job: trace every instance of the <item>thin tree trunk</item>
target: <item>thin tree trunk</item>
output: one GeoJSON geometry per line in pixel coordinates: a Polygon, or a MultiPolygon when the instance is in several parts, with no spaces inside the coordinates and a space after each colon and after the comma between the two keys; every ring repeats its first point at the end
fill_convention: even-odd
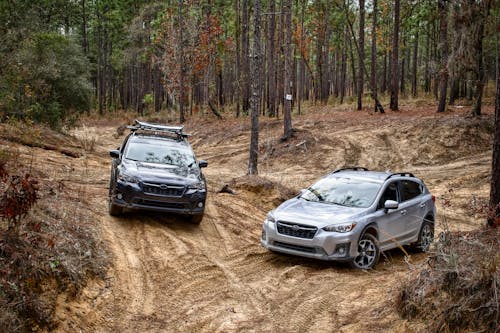
{"type": "Polygon", "coordinates": [[[183,11],[183,0],[178,0],[178,30],[179,38],[178,43],[179,79],[179,94],[178,92],[179,98],[179,120],[181,124],[185,122],[184,107],[184,73],[185,75],[184,69],[185,65],[184,63],[183,32],[183,28],[181,23],[183,19],[182,13],[183,11]]]}
{"type": "Polygon", "coordinates": [[[250,82],[249,45],[249,27],[250,23],[249,16],[250,11],[249,0],[242,0],[242,28],[241,32],[242,40],[242,54],[241,58],[242,64],[241,87],[242,85],[242,110],[244,114],[248,114],[249,107],[250,91],[249,93],[250,86],[250,82]]]}
{"type": "MultiPolygon", "coordinates": [[[[373,96],[377,99],[377,85],[376,74],[377,68],[376,59],[377,47],[376,43],[377,37],[377,14],[378,10],[377,5],[377,0],[373,0],[372,26],[372,34],[371,57],[371,87],[373,96]]],[[[377,106],[374,100],[374,110],[377,111],[377,106]]]]}
{"type": "Polygon", "coordinates": [[[269,108],[268,113],[269,117],[276,117],[276,81],[275,58],[275,37],[276,25],[275,10],[276,12],[275,0],[270,0],[269,5],[269,35],[267,36],[268,40],[267,60],[268,76],[268,99],[267,103],[269,108]]]}
{"type": "Polygon", "coordinates": [[[341,67],[340,92],[340,103],[343,104],[344,102],[344,98],[346,93],[346,89],[347,67],[347,45],[348,33],[348,29],[346,26],[345,32],[342,51],[341,67]]]}
{"type": "Polygon", "coordinates": [[[478,29],[477,38],[474,43],[475,47],[475,53],[477,56],[477,82],[474,97],[475,98],[474,105],[471,113],[475,116],[481,116],[482,99],[485,83],[486,75],[485,77],[485,72],[483,54],[483,46],[484,30],[487,18],[489,14],[491,4],[491,0],[485,0],[482,4],[478,4],[481,8],[479,21],[478,25],[478,29]]]}
{"type": "Polygon", "coordinates": [[[240,16],[240,10],[239,6],[240,0],[237,0],[234,2],[235,6],[235,12],[237,16],[236,19],[235,31],[236,51],[236,60],[235,73],[236,81],[235,79],[236,89],[236,117],[240,117],[240,110],[241,106],[240,103],[242,94],[240,65],[241,63],[241,52],[240,48],[241,42],[241,37],[240,39],[241,32],[240,25],[241,21],[240,16]]]}
{"type": "Polygon", "coordinates": [[[417,79],[418,59],[418,52],[419,38],[419,34],[418,29],[415,35],[415,38],[413,46],[413,60],[412,81],[412,86],[411,90],[412,92],[412,96],[415,97],[417,96],[417,79]]]}
{"type": "Polygon", "coordinates": [[[399,20],[400,12],[400,0],[395,0],[394,15],[394,26],[393,39],[392,56],[391,87],[390,106],[391,110],[395,111],[398,110],[398,91],[399,93],[398,84],[398,77],[399,73],[398,66],[399,58],[398,60],[399,44],[399,28],[400,24],[399,20]]]}
{"type": "Polygon", "coordinates": [[[425,75],[424,82],[425,80],[424,87],[424,92],[429,93],[431,88],[431,84],[430,69],[429,65],[431,60],[430,57],[430,32],[427,32],[426,37],[426,51],[425,62],[424,77],[425,75]]]}
{"type": "Polygon", "coordinates": [[[251,86],[252,90],[251,101],[251,132],[250,149],[248,169],[248,174],[253,175],[258,174],[258,151],[259,129],[259,118],[260,105],[261,80],[260,76],[261,68],[261,50],[260,41],[261,35],[260,31],[261,17],[260,0],[254,0],[254,36],[253,43],[254,45],[252,61],[252,81],[251,86]]]}
{"type": "Polygon", "coordinates": [[[438,0],[438,5],[439,17],[441,18],[440,25],[440,43],[439,47],[441,51],[441,57],[440,80],[440,90],[439,103],[438,107],[437,112],[444,112],[446,107],[446,99],[448,79],[448,69],[447,71],[448,53],[447,27],[448,19],[448,0],[438,0]]]}
{"type": "Polygon", "coordinates": [[[284,132],[283,139],[287,140],[292,137],[293,132],[292,125],[291,113],[292,99],[292,82],[291,78],[292,62],[291,42],[292,28],[291,18],[292,14],[292,0],[285,0],[284,3],[285,27],[284,25],[285,30],[284,59],[285,63],[284,68],[284,80],[283,84],[284,90],[284,132]]]}
{"type": "Polygon", "coordinates": [[[359,24],[359,40],[358,71],[359,71],[358,78],[357,104],[357,110],[362,110],[363,83],[364,76],[363,72],[364,66],[363,67],[364,57],[364,39],[365,17],[365,0],[359,0],[360,21],[359,24]]]}
{"type": "MultiPolygon", "coordinates": [[[[500,76],[496,75],[496,86],[495,109],[495,122],[494,138],[492,154],[492,167],[489,205],[492,212],[488,219],[488,225],[497,227],[500,222],[500,76]]],[[[498,51],[498,44],[496,47],[496,73],[500,73],[500,59],[498,51]]]]}

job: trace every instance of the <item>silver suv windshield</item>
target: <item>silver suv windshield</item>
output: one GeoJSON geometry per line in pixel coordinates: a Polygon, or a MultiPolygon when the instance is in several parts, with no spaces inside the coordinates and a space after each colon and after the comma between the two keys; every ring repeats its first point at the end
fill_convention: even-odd
{"type": "Polygon", "coordinates": [[[372,182],[365,180],[337,177],[325,177],[314,184],[305,191],[300,197],[304,200],[353,207],[365,208],[370,206],[373,202],[381,186],[381,184],[377,182],[372,182]]]}
{"type": "Polygon", "coordinates": [[[125,154],[125,158],[130,160],[147,163],[151,163],[171,165],[182,167],[189,167],[195,164],[195,159],[191,150],[185,147],[181,146],[172,145],[169,141],[141,139],[138,138],[130,141],[125,154]]]}

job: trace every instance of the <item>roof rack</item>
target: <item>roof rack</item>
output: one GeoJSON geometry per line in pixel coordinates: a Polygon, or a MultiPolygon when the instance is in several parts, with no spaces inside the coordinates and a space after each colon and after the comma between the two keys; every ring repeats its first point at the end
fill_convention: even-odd
{"type": "Polygon", "coordinates": [[[411,177],[415,178],[415,177],[412,173],[408,172],[398,172],[396,173],[391,173],[386,179],[386,180],[394,176],[402,176],[411,177]]]}
{"type": "Polygon", "coordinates": [[[133,132],[140,130],[147,131],[152,131],[158,133],[164,133],[175,134],[178,138],[182,139],[186,138],[190,135],[183,132],[184,126],[170,126],[154,124],[149,123],[140,121],[135,119],[134,124],[126,127],[133,132]]]}
{"type": "Polygon", "coordinates": [[[369,169],[362,167],[345,167],[336,170],[330,173],[336,173],[342,171],[348,171],[346,170],[355,171],[369,171],[369,169]]]}

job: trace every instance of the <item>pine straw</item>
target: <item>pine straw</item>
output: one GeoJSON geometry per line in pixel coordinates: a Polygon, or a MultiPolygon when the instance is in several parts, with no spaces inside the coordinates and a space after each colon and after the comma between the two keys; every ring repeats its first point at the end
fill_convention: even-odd
{"type": "Polygon", "coordinates": [[[435,248],[435,252],[428,258],[427,262],[412,269],[397,298],[396,305],[403,317],[424,322],[426,327],[424,331],[429,332],[454,332],[463,331],[486,332],[498,332],[500,328],[500,253],[499,238],[500,228],[490,228],[466,233],[456,232],[452,233],[448,232],[441,234],[435,248]]]}

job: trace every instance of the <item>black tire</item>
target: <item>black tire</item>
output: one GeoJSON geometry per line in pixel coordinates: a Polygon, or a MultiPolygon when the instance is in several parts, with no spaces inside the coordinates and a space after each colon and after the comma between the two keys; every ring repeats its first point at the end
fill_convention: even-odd
{"type": "Polygon", "coordinates": [[[121,214],[122,214],[123,210],[122,207],[118,206],[113,203],[111,199],[109,201],[109,214],[112,216],[117,216],[121,214]]]}
{"type": "Polygon", "coordinates": [[[196,215],[192,215],[189,219],[190,222],[194,224],[200,224],[202,220],[204,215],[202,214],[198,214],[196,215]]]}
{"type": "Polygon", "coordinates": [[[419,234],[418,240],[416,244],[416,248],[420,251],[423,252],[428,252],[431,244],[433,242],[434,236],[434,224],[426,221],[424,221],[421,227],[419,234]]]}
{"type": "Polygon", "coordinates": [[[353,259],[350,264],[353,268],[360,269],[372,269],[377,263],[379,259],[380,255],[380,251],[378,241],[376,237],[366,232],[358,241],[358,256],[353,259]]]}

